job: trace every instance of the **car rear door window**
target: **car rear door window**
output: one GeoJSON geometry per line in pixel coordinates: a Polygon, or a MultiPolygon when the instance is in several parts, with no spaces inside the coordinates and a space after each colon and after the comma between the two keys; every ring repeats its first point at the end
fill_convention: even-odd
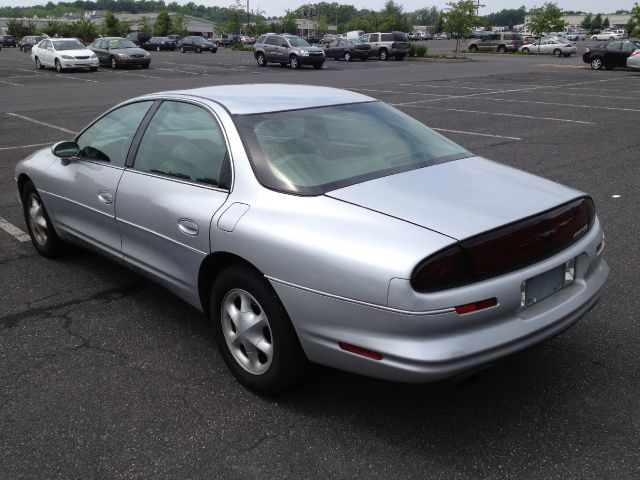
{"type": "Polygon", "coordinates": [[[94,160],[106,162],[114,166],[124,166],[133,138],[149,108],[153,102],[145,101],[126,105],[110,112],[101,118],[80,134],[76,141],[80,149],[79,157],[88,160],[94,160]]]}
{"type": "Polygon", "coordinates": [[[226,144],[219,125],[212,115],[203,108],[189,103],[173,101],[165,101],[158,109],[146,130],[138,148],[134,164],[136,170],[168,176],[190,181],[203,183],[216,186],[227,185],[228,171],[228,165],[226,144]]]}
{"type": "Polygon", "coordinates": [[[269,45],[278,45],[279,43],[279,37],[275,36],[272,36],[268,37],[265,43],[269,45]]]}
{"type": "Polygon", "coordinates": [[[385,42],[386,41],[393,41],[394,39],[393,34],[382,34],[381,37],[381,41],[385,42]]]}

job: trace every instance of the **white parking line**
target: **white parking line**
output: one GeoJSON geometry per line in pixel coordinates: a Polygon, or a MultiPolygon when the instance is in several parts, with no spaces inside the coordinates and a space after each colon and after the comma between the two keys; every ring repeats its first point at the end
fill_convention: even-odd
{"type": "Polygon", "coordinates": [[[433,130],[444,132],[458,133],[463,134],[478,136],[507,139],[514,140],[518,141],[523,139],[518,137],[514,137],[506,136],[491,134],[486,134],[477,132],[463,131],[447,129],[429,127],[433,130]]]}
{"type": "Polygon", "coordinates": [[[474,110],[439,107],[416,105],[407,105],[397,104],[411,108],[430,109],[446,111],[450,111],[468,113],[476,113],[484,115],[491,115],[511,117],[553,121],[582,124],[597,125],[595,122],[548,117],[532,116],[528,115],[505,113],[480,111],[474,110]]]}
{"type": "Polygon", "coordinates": [[[14,113],[7,113],[7,115],[18,118],[37,124],[45,126],[62,131],[68,133],[73,134],[77,133],[77,132],[61,127],[54,125],[41,121],[25,116],[14,113]]]}
{"type": "Polygon", "coordinates": [[[57,77],[63,77],[68,78],[74,80],[82,81],[90,83],[100,83],[99,81],[76,77],[70,74],[58,73],[54,75],[52,73],[44,71],[40,71],[36,70],[36,71],[25,69],[16,69],[19,71],[23,71],[32,73],[34,75],[43,75],[57,77]]]}
{"type": "Polygon", "coordinates": [[[165,78],[161,77],[150,75],[145,74],[128,72],[121,71],[117,71],[105,69],[104,68],[103,72],[107,72],[113,74],[119,74],[132,76],[148,78],[157,79],[163,79],[165,78]]]}
{"type": "Polygon", "coordinates": [[[47,143],[43,143],[26,145],[16,146],[4,147],[0,147],[0,151],[16,149],[20,149],[38,147],[49,145],[51,145],[51,141],[47,143]]]}
{"type": "Polygon", "coordinates": [[[0,80],[0,83],[6,84],[14,86],[23,86],[22,84],[12,83],[13,82],[4,81],[0,80]]]}
{"type": "Polygon", "coordinates": [[[584,108],[594,110],[628,111],[635,112],[640,112],[640,109],[618,107],[596,106],[592,105],[559,103],[549,102],[522,100],[509,99],[493,98],[483,97],[482,100],[497,101],[520,103],[539,104],[546,105],[559,106],[579,108],[584,108]]]}
{"type": "Polygon", "coordinates": [[[18,228],[1,217],[0,218],[0,228],[8,233],[21,242],[25,242],[30,241],[30,236],[18,228]]]}

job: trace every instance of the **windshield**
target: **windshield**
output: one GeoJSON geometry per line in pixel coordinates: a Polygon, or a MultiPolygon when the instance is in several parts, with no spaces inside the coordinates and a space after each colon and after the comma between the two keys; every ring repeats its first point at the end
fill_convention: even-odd
{"type": "Polygon", "coordinates": [[[469,152],[435,132],[411,117],[381,102],[364,103],[252,115],[236,115],[234,119],[247,145],[255,173],[262,184],[276,190],[304,195],[317,195],[339,188],[368,180],[471,156],[469,152]]]}
{"type": "Polygon", "coordinates": [[[76,40],[64,40],[60,41],[52,41],[55,50],[59,51],[72,50],[85,49],[86,47],[76,40]]]}
{"type": "Polygon", "coordinates": [[[300,37],[286,37],[290,44],[294,47],[306,47],[310,46],[310,45],[307,41],[300,37]]]}
{"type": "Polygon", "coordinates": [[[138,48],[135,43],[134,44],[131,40],[125,39],[109,39],[108,42],[109,48],[114,49],[115,49],[138,48]]]}

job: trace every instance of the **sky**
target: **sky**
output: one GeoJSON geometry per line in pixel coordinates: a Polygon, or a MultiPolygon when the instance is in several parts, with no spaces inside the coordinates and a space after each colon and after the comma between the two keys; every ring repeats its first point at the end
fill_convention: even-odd
{"type": "MultiPolygon", "coordinates": [[[[556,2],[560,8],[567,10],[608,13],[623,9],[629,10],[633,4],[633,0],[612,0],[604,5],[601,0],[557,0],[556,2]]],[[[282,16],[287,9],[295,9],[304,3],[300,0],[249,0],[249,6],[250,10],[259,9],[265,11],[268,16],[282,16]]],[[[481,5],[485,3],[485,7],[480,9],[480,14],[487,14],[507,8],[518,8],[523,4],[528,8],[542,5],[546,0],[480,0],[481,5]]],[[[442,9],[446,6],[447,0],[394,0],[403,6],[405,12],[414,11],[421,8],[435,6],[442,9]]],[[[337,1],[337,3],[354,5],[358,9],[366,8],[374,10],[381,10],[384,6],[385,0],[325,0],[329,3],[337,1]]],[[[48,0],[0,0],[0,6],[28,6],[46,4],[48,0]]],[[[210,6],[228,6],[234,3],[233,0],[191,0],[195,3],[210,6]]],[[[181,4],[187,3],[188,0],[176,0],[181,4]]],[[[247,0],[240,0],[245,5],[247,0]]],[[[59,0],[53,0],[56,4],[59,0]]],[[[164,0],[168,3],[172,0],[164,0]]]]}

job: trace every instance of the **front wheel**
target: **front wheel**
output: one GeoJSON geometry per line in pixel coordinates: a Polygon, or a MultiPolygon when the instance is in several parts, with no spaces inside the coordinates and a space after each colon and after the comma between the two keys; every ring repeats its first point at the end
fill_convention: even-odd
{"type": "Polygon", "coordinates": [[[520,51],[523,53],[528,54],[530,52],[529,48],[524,48],[520,51]]]}
{"type": "Polygon", "coordinates": [[[593,36],[592,35],[591,40],[597,40],[597,36],[593,36]]]}
{"type": "Polygon", "coordinates": [[[111,57],[110,60],[110,65],[112,69],[116,69],[118,68],[118,64],[116,59],[115,57],[111,57]]]}
{"type": "Polygon", "coordinates": [[[473,44],[469,46],[469,51],[475,53],[479,52],[478,51],[478,47],[474,44],[473,44]]]}
{"type": "Polygon", "coordinates": [[[346,62],[350,62],[352,59],[352,54],[351,56],[350,52],[346,52],[344,56],[344,58],[346,62]]]}
{"type": "Polygon", "coordinates": [[[261,52],[256,55],[256,59],[257,63],[260,67],[262,67],[266,66],[266,59],[265,55],[261,52]]]}
{"type": "Polygon", "coordinates": [[[201,49],[200,47],[196,47],[195,49],[195,53],[199,53],[197,54],[201,53],[201,49]]]}
{"type": "Polygon", "coordinates": [[[22,197],[23,211],[27,228],[33,244],[39,254],[49,258],[59,255],[62,250],[62,244],[54,229],[49,216],[35,187],[31,181],[25,184],[22,193],[22,197]]]}
{"type": "Polygon", "coordinates": [[[601,69],[603,65],[602,60],[600,57],[595,57],[591,59],[590,63],[591,69],[595,70],[599,70],[601,69]]]}
{"type": "Polygon", "coordinates": [[[161,47],[159,46],[157,46],[156,49],[157,52],[160,52],[161,51],[161,47]]]}
{"type": "Polygon", "coordinates": [[[309,370],[309,363],[301,347],[295,331],[286,311],[272,287],[259,272],[248,266],[242,265],[234,265],[223,271],[213,284],[210,299],[210,316],[212,320],[214,337],[223,359],[235,377],[248,388],[260,394],[275,394],[287,389],[302,380],[309,370]]]}
{"type": "Polygon", "coordinates": [[[321,69],[323,66],[323,64],[314,64],[313,67],[315,69],[321,69]]]}
{"type": "Polygon", "coordinates": [[[88,69],[92,72],[96,72],[98,71],[98,67],[91,67],[88,69]]]}
{"type": "Polygon", "coordinates": [[[506,53],[506,47],[504,45],[500,45],[499,47],[498,45],[497,52],[500,53],[506,53]]]}
{"type": "Polygon", "coordinates": [[[180,48],[181,53],[185,53],[185,48],[183,47],[180,48]]]}
{"type": "Polygon", "coordinates": [[[561,57],[562,55],[562,53],[560,49],[556,49],[553,51],[553,55],[556,56],[561,57]]]}
{"type": "Polygon", "coordinates": [[[380,60],[384,61],[388,60],[388,51],[383,49],[379,52],[379,56],[380,60]]]}
{"type": "Polygon", "coordinates": [[[292,70],[293,69],[298,69],[300,65],[299,62],[298,58],[294,55],[292,55],[289,60],[289,64],[292,70]]]}
{"type": "Polygon", "coordinates": [[[57,58],[55,61],[55,68],[58,73],[62,73],[63,70],[61,64],[57,58]]]}

